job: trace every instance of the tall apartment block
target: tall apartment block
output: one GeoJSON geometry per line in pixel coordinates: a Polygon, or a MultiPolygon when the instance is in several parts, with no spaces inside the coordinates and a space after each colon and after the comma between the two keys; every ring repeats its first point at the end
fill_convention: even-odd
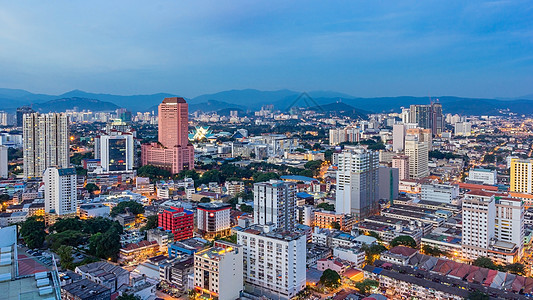
{"type": "Polygon", "coordinates": [[[198,204],[197,211],[197,230],[204,238],[211,239],[217,236],[222,237],[229,235],[231,227],[230,221],[230,217],[231,205],[226,203],[217,203],[202,203],[198,204]]]}
{"type": "Polygon", "coordinates": [[[462,246],[463,258],[467,260],[474,260],[480,256],[488,257],[498,263],[511,263],[518,262],[521,258],[523,254],[524,234],[524,208],[521,200],[516,199],[495,197],[493,193],[482,191],[469,191],[462,203],[463,230],[462,235],[462,246]]]}
{"type": "Polygon", "coordinates": [[[27,114],[31,114],[36,112],[29,106],[23,106],[18,108],[17,107],[16,116],[16,123],[17,127],[22,127],[23,125],[24,115],[27,114]]]}
{"type": "Polygon", "coordinates": [[[269,182],[255,183],[254,186],[254,222],[261,225],[272,224],[277,228],[287,230],[291,230],[294,228],[296,221],[296,184],[291,182],[286,182],[279,180],[270,180],[269,182]]]}
{"type": "Polygon", "coordinates": [[[399,171],[399,180],[403,180],[408,179],[410,178],[409,173],[409,157],[405,155],[397,155],[399,156],[394,156],[392,160],[392,166],[393,168],[397,168],[399,171]]]}
{"type": "Polygon", "coordinates": [[[70,166],[69,155],[69,131],[68,126],[69,120],[67,115],[60,113],[52,113],[46,114],[32,113],[23,115],[23,146],[24,168],[24,178],[42,177],[45,170],[49,167],[67,168],[70,166]]]}
{"type": "Polygon", "coordinates": [[[306,280],[306,235],[291,231],[285,231],[277,229],[273,229],[273,226],[265,225],[254,225],[250,227],[237,232],[237,243],[243,247],[244,251],[244,271],[245,291],[248,291],[255,295],[265,296],[269,299],[292,299],[297,293],[305,288],[306,280]]]}
{"type": "Polygon", "coordinates": [[[77,180],[76,172],[74,168],[59,169],[55,167],[46,168],[43,178],[45,191],[45,215],[48,223],[54,223],[56,218],[61,217],[72,217],[76,215],[77,211],[77,180]]]}
{"type": "Polygon", "coordinates": [[[526,193],[530,194],[533,193],[533,159],[527,159],[511,158],[510,187],[510,192],[526,193]]]}
{"type": "Polygon", "coordinates": [[[194,216],[193,212],[186,210],[181,207],[172,207],[159,213],[158,218],[158,227],[162,229],[171,231],[174,236],[174,240],[177,241],[188,239],[193,237],[194,221],[194,216]]]}
{"type": "Polygon", "coordinates": [[[8,147],[7,147],[0,145],[0,178],[7,178],[8,176],[8,147]]]}
{"type": "Polygon", "coordinates": [[[428,160],[429,153],[427,143],[419,141],[418,136],[407,135],[405,142],[405,155],[409,157],[409,175],[411,179],[417,179],[425,177],[429,175],[428,160]]]}
{"type": "Polygon", "coordinates": [[[194,149],[188,140],[188,105],[183,98],[174,97],[172,98],[165,98],[158,108],[158,143],[145,144],[141,146],[141,155],[142,165],[153,165],[160,168],[165,169],[175,174],[183,170],[193,169],[194,165],[194,149]]]}
{"type": "Polygon", "coordinates": [[[243,247],[228,242],[220,241],[215,241],[214,246],[205,250],[194,253],[194,289],[203,296],[200,298],[224,300],[232,300],[240,298],[240,293],[243,288],[243,247]]]}
{"type": "Polygon", "coordinates": [[[378,173],[379,167],[379,153],[361,148],[357,148],[353,150],[346,150],[338,155],[338,160],[336,201],[336,212],[342,214],[353,214],[356,219],[362,219],[377,212],[379,208],[378,202],[379,198],[379,177],[378,173]]]}

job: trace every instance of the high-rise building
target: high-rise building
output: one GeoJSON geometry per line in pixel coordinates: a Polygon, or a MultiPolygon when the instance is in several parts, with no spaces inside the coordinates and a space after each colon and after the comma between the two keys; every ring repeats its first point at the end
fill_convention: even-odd
{"type": "Polygon", "coordinates": [[[2,146],[0,144],[0,178],[7,178],[8,176],[8,147],[2,146]]]}
{"type": "Polygon", "coordinates": [[[261,225],[272,224],[277,228],[288,230],[292,230],[296,223],[296,184],[291,182],[285,182],[281,180],[271,180],[267,182],[255,183],[254,186],[254,222],[261,225]]]}
{"type": "Polygon", "coordinates": [[[470,136],[471,134],[471,123],[469,122],[456,122],[454,126],[454,134],[457,136],[470,136]]]}
{"type": "Polygon", "coordinates": [[[417,123],[419,127],[426,129],[431,129],[432,135],[440,135],[444,127],[444,117],[442,111],[442,104],[438,103],[433,103],[429,105],[411,105],[409,111],[409,118],[410,122],[417,123]]]}
{"type": "Polygon", "coordinates": [[[240,298],[240,293],[243,288],[243,252],[242,246],[223,241],[215,241],[214,246],[205,250],[194,253],[194,289],[200,294],[200,298],[204,299],[232,300],[240,298]]]}
{"type": "Polygon", "coordinates": [[[62,113],[53,113],[45,114],[33,113],[24,115],[23,130],[24,178],[42,177],[44,171],[49,167],[67,168],[70,166],[69,155],[69,130],[68,126],[69,120],[67,115],[62,113]]]}
{"type": "Polygon", "coordinates": [[[405,143],[405,155],[409,157],[409,175],[411,179],[417,179],[425,177],[429,175],[428,160],[428,147],[426,142],[420,142],[416,136],[407,135],[405,143]]]}
{"type": "Polygon", "coordinates": [[[524,234],[524,207],[522,201],[518,199],[495,197],[494,193],[483,191],[471,191],[466,194],[462,202],[462,254],[464,259],[469,260],[474,260],[481,256],[488,257],[498,263],[508,264],[518,262],[521,258],[523,254],[524,234]]]}
{"type": "Polygon", "coordinates": [[[25,114],[31,114],[35,112],[30,106],[24,106],[17,108],[16,115],[16,123],[17,127],[22,127],[24,118],[23,118],[25,114]]]}
{"type": "Polygon", "coordinates": [[[336,199],[336,212],[344,214],[352,214],[358,219],[362,219],[377,212],[379,208],[378,204],[379,190],[378,192],[379,180],[378,176],[379,162],[379,153],[361,148],[357,148],[353,150],[346,150],[338,155],[338,167],[336,179],[337,184],[336,199]]]}
{"type": "Polygon", "coordinates": [[[399,171],[399,180],[401,180],[410,179],[409,172],[409,157],[405,155],[397,155],[399,156],[394,156],[392,159],[392,166],[393,168],[397,168],[399,171]]]}
{"type": "Polygon", "coordinates": [[[384,166],[380,166],[378,171],[379,181],[379,199],[387,199],[392,205],[392,201],[398,197],[399,193],[399,169],[384,166]]]}
{"type": "Polygon", "coordinates": [[[167,230],[171,231],[174,236],[174,240],[177,241],[188,239],[193,237],[194,221],[194,213],[181,207],[171,207],[159,213],[158,218],[158,227],[167,230]]]}
{"type": "Polygon", "coordinates": [[[467,181],[470,182],[479,183],[489,185],[496,185],[497,183],[497,171],[495,170],[486,169],[482,168],[471,168],[468,173],[467,181]]]}
{"type": "Polygon", "coordinates": [[[533,159],[527,159],[511,158],[510,187],[510,191],[514,192],[533,194],[533,159]]]}
{"type": "Polygon", "coordinates": [[[133,135],[129,133],[113,132],[112,134],[106,135],[101,135],[95,138],[95,159],[100,159],[100,164],[103,172],[121,172],[132,171],[134,166],[134,153],[135,155],[134,139],[133,135]]]}
{"type": "Polygon", "coordinates": [[[253,294],[263,296],[269,299],[291,299],[299,292],[305,288],[306,282],[306,235],[292,231],[277,230],[268,225],[255,225],[245,229],[237,231],[237,243],[243,247],[244,251],[244,278],[246,290],[251,290],[253,294]]]}
{"type": "Polygon", "coordinates": [[[223,237],[229,235],[231,226],[230,221],[230,217],[231,205],[226,203],[218,203],[214,202],[212,203],[202,203],[198,204],[197,211],[197,229],[200,234],[205,238],[210,239],[216,236],[223,237]]]}
{"type": "Polygon", "coordinates": [[[334,145],[339,145],[340,143],[347,142],[359,142],[360,140],[360,129],[356,127],[352,126],[348,126],[344,128],[340,128],[330,129],[329,132],[329,144],[333,146],[334,145]]]}
{"type": "Polygon", "coordinates": [[[423,142],[426,143],[428,151],[432,151],[432,144],[433,142],[432,133],[430,129],[424,129],[416,127],[412,127],[414,128],[408,128],[406,131],[406,135],[412,136],[416,136],[417,137],[419,142],[423,142]]]}
{"type": "Polygon", "coordinates": [[[142,165],[153,165],[160,168],[166,169],[173,173],[178,173],[184,170],[192,169],[194,166],[194,147],[189,143],[188,136],[188,105],[183,98],[174,97],[172,98],[165,98],[158,108],[159,113],[158,120],[158,137],[159,143],[144,144],[141,149],[142,165]]]}
{"type": "MultiPolygon", "coordinates": [[[[68,168],[62,169],[54,167],[50,167],[45,170],[43,178],[45,191],[45,215],[51,219],[48,220],[53,220],[58,217],[75,216],[77,212],[77,178],[75,168],[68,168]]],[[[54,221],[48,221],[52,223],[54,221]]]]}
{"type": "Polygon", "coordinates": [[[403,124],[394,124],[393,127],[393,151],[403,151],[406,131],[406,126],[403,124]]]}

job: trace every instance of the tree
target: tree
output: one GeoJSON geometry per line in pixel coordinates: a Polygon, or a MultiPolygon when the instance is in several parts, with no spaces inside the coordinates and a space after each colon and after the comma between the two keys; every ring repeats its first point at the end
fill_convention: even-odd
{"type": "Polygon", "coordinates": [[[195,181],[197,181],[200,177],[200,175],[194,170],[184,170],[182,171],[176,175],[176,179],[183,180],[181,179],[187,178],[191,178],[195,181]]]}
{"type": "Polygon", "coordinates": [[[437,257],[444,256],[448,255],[447,254],[446,251],[443,251],[437,248],[438,247],[433,247],[427,244],[422,246],[422,250],[424,254],[437,257]]]}
{"type": "Polygon", "coordinates": [[[83,227],[82,232],[89,234],[104,233],[112,227],[120,234],[123,232],[123,228],[118,221],[114,221],[103,217],[98,217],[94,218],[83,220],[83,227]]]}
{"type": "Polygon", "coordinates": [[[383,245],[379,244],[373,244],[371,245],[363,244],[361,248],[365,253],[365,261],[367,264],[371,264],[378,258],[381,253],[387,250],[383,245]]]}
{"type": "Polygon", "coordinates": [[[326,203],[328,202],[324,202],[319,204],[318,203],[317,208],[320,208],[327,211],[333,211],[335,210],[335,206],[332,204],[326,203]]]}
{"type": "Polygon", "coordinates": [[[145,210],[143,205],[133,200],[129,200],[131,201],[125,201],[121,202],[116,206],[112,209],[110,215],[113,217],[119,214],[124,213],[126,208],[128,208],[131,213],[135,215],[144,213],[145,210]]]}
{"type": "Polygon", "coordinates": [[[60,263],[63,268],[67,269],[71,269],[73,260],[72,256],[72,252],[73,248],[70,246],[65,245],[61,245],[56,251],[60,258],[60,263]]]}
{"type": "Polygon", "coordinates": [[[243,212],[248,213],[252,213],[253,211],[253,207],[249,205],[243,204],[240,205],[240,210],[243,212]]]}
{"type": "Polygon", "coordinates": [[[85,159],[89,159],[93,158],[93,156],[92,152],[87,152],[85,153],[74,153],[70,158],[70,160],[71,164],[76,165],[81,165],[82,160],[85,159]]]}
{"type": "Polygon", "coordinates": [[[261,173],[263,172],[256,172],[258,173],[254,173],[253,176],[254,182],[258,183],[259,182],[263,182],[268,181],[272,179],[279,179],[279,175],[277,173],[273,172],[261,173]]]}
{"type": "Polygon", "coordinates": [[[49,235],[46,239],[50,242],[52,250],[57,250],[60,246],[64,245],[73,246],[77,246],[85,243],[87,239],[87,235],[86,235],[80,231],[76,230],[68,230],[49,235]]]}
{"type": "Polygon", "coordinates": [[[512,263],[514,264],[510,264],[502,268],[506,271],[515,274],[524,276],[526,273],[525,267],[523,264],[519,263],[512,263]]]}
{"type": "Polygon", "coordinates": [[[490,299],[489,295],[486,294],[478,290],[474,290],[476,291],[469,292],[468,297],[465,299],[472,300],[488,300],[490,299]]]}
{"type": "Polygon", "coordinates": [[[78,218],[80,217],[77,217],[73,218],[63,218],[59,219],[51,226],[50,227],[50,232],[56,232],[58,233],[69,230],[75,230],[79,231],[83,229],[84,225],[83,221],[78,218]]]}
{"type": "Polygon", "coordinates": [[[211,202],[211,198],[207,197],[203,197],[200,199],[200,203],[209,203],[211,202]]]}
{"type": "Polygon", "coordinates": [[[32,249],[42,247],[46,237],[45,227],[45,223],[39,218],[35,216],[31,216],[25,221],[21,224],[20,233],[24,240],[27,246],[32,249]]]}
{"type": "Polygon", "coordinates": [[[339,286],[341,281],[341,278],[339,274],[335,271],[330,269],[326,269],[320,278],[320,283],[329,288],[335,288],[339,286]]]}
{"type": "Polygon", "coordinates": [[[330,161],[331,163],[332,159],[333,151],[331,150],[325,150],[324,153],[324,157],[326,161],[330,161]]]}
{"type": "Polygon", "coordinates": [[[412,237],[403,235],[405,236],[399,236],[395,238],[390,242],[390,246],[393,247],[400,245],[409,247],[417,249],[417,244],[415,240],[412,237]]]}
{"type": "Polygon", "coordinates": [[[122,295],[117,297],[116,300],[140,300],[142,299],[138,296],[131,294],[122,294],[122,295]]]}
{"type": "Polygon", "coordinates": [[[355,286],[358,289],[361,294],[368,294],[371,289],[374,288],[379,287],[379,282],[375,280],[367,279],[363,279],[365,280],[355,283],[354,287],[355,286]]]}
{"type": "Polygon", "coordinates": [[[157,228],[158,224],[158,215],[151,215],[153,216],[149,216],[145,219],[147,219],[146,223],[142,228],[141,226],[140,231],[146,231],[152,229],[157,228]]]}
{"type": "Polygon", "coordinates": [[[91,183],[87,183],[85,186],[85,188],[88,192],[92,194],[96,191],[98,191],[101,189],[95,184],[91,183]]]}
{"type": "Polygon", "coordinates": [[[481,256],[474,260],[472,264],[476,266],[490,269],[497,270],[498,268],[498,267],[490,258],[481,256]]]}
{"type": "Polygon", "coordinates": [[[157,167],[152,165],[147,165],[140,167],[137,171],[137,175],[141,177],[148,177],[152,180],[156,179],[169,178],[170,178],[172,174],[168,171],[157,167]]]}
{"type": "Polygon", "coordinates": [[[220,183],[222,182],[222,178],[221,173],[219,170],[209,170],[202,174],[202,175],[199,180],[199,184],[207,184],[210,182],[215,182],[220,183]]]}
{"type": "Polygon", "coordinates": [[[120,236],[117,230],[113,227],[112,227],[104,233],[99,233],[92,235],[89,241],[89,249],[90,253],[96,256],[105,259],[117,260],[116,259],[121,247],[120,242],[120,236]]]}
{"type": "Polygon", "coordinates": [[[381,240],[381,239],[378,233],[374,231],[370,231],[369,230],[368,235],[377,239],[377,240],[381,240]]]}
{"type": "Polygon", "coordinates": [[[340,230],[341,228],[340,224],[339,223],[339,222],[334,221],[332,222],[331,223],[331,227],[334,229],[340,230]]]}

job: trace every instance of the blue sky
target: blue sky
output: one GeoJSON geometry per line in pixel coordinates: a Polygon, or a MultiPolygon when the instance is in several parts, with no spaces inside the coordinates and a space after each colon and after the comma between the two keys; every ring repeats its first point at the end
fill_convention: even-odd
{"type": "Polygon", "coordinates": [[[25,89],[35,92],[59,94],[73,89],[104,93],[131,94],[168,92],[190,97],[222,90],[252,88],[267,90],[290,89],[300,91],[333,90],[363,97],[412,95],[419,96],[452,95],[474,97],[515,97],[533,93],[533,1],[510,1],[205,1],[5,1],[0,7],[0,87],[25,89]]]}

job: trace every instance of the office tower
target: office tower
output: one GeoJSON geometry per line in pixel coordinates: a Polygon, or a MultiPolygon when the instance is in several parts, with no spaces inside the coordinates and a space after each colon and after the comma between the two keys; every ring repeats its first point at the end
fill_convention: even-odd
{"type": "Polygon", "coordinates": [[[441,134],[444,127],[444,117],[442,113],[442,105],[439,103],[433,103],[429,105],[411,105],[409,111],[409,116],[410,122],[417,123],[419,127],[426,129],[431,129],[432,134],[436,136],[441,134]]]}
{"type": "Polygon", "coordinates": [[[510,192],[526,193],[530,194],[533,193],[533,159],[527,159],[511,158],[510,186],[510,192]]]}
{"type": "Polygon", "coordinates": [[[158,227],[162,228],[162,229],[171,231],[174,236],[174,240],[177,241],[188,239],[193,237],[194,221],[194,216],[193,212],[186,210],[181,207],[171,207],[159,213],[158,218],[158,227]]]}
{"type": "Polygon", "coordinates": [[[31,114],[36,112],[29,106],[23,106],[18,108],[17,107],[16,116],[16,123],[17,127],[22,127],[23,125],[24,115],[27,114],[31,114]]]}
{"type": "Polygon", "coordinates": [[[411,179],[419,179],[425,177],[429,175],[428,160],[428,150],[427,143],[419,141],[417,137],[408,135],[405,142],[405,155],[409,157],[409,175],[411,179]]]}
{"type": "Polygon", "coordinates": [[[228,242],[220,241],[215,241],[214,246],[205,250],[200,251],[194,254],[194,288],[200,295],[200,299],[210,299],[229,300],[240,299],[240,293],[243,288],[243,247],[228,242]]]}
{"type": "Polygon", "coordinates": [[[412,136],[416,136],[417,137],[419,142],[423,142],[427,144],[428,151],[432,151],[432,141],[433,143],[432,133],[430,129],[425,129],[419,128],[413,127],[415,128],[408,128],[406,131],[406,135],[412,136]]]}
{"type": "Polygon", "coordinates": [[[329,144],[333,146],[334,145],[339,145],[340,143],[347,142],[359,142],[360,140],[360,129],[356,127],[352,126],[348,126],[344,128],[340,128],[330,129],[329,132],[329,144]]]}
{"type": "Polygon", "coordinates": [[[249,228],[237,231],[237,243],[243,246],[244,252],[244,278],[246,290],[251,290],[253,294],[264,296],[268,299],[292,299],[297,293],[305,288],[306,280],[306,235],[291,231],[273,230],[271,226],[254,225],[249,228]]]}
{"type": "Polygon", "coordinates": [[[194,149],[188,140],[188,105],[183,98],[174,97],[172,98],[165,98],[159,106],[158,133],[159,143],[144,144],[141,149],[142,165],[153,165],[160,168],[166,169],[175,174],[183,170],[193,169],[194,165],[194,149]]]}
{"type": "Polygon", "coordinates": [[[113,131],[108,135],[100,135],[95,138],[95,159],[100,159],[100,162],[103,172],[125,172],[133,170],[135,149],[134,144],[134,136],[130,133],[113,131]]]}
{"type": "Polygon", "coordinates": [[[379,190],[379,199],[384,199],[388,200],[392,205],[392,201],[398,197],[399,193],[399,170],[395,168],[386,167],[381,165],[378,172],[379,184],[378,182],[379,190]]]}
{"type": "Polygon", "coordinates": [[[402,119],[402,123],[407,124],[405,123],[410,123],[412,122],[410,118],[410,109],[408,108],[401,107],[402,113],[401,111],[400,118],[402,119]]]}
{"type": "Polygon", "coordinates": [[[406,126],[403,124],[394,124],[393,127],[393,151],[403,151],[404,147],[404,143],[406,131],[406,126]]]}
{"type": "Polygon", "coordinates": [[[399,171],[399,180],[401,180],[410,179],[409,172],[409,157],[405,155],[401,155],[397,156],[392,157],[392,167],[398,169],[399,171]]]}
{"type": "Polygon", "coordinates": [[[7,178],[8,176],[8,147],[2,146],[0,146],[0,178],[7,178]]]}
{"type": "Polygon", "coordinates": [[[45,114],[33,113],[24,115],[23,130],[24,178],[42,177],[44,171],[49,167],[67,168],[70,166],[69,155],[69,119],[67,115],[62,113],[53,113],[45,114]]]}
{"type": "Polygon", "coordinates": [[[231,226],[230,221],[230,217],[231,205],[224,203],[199,203],[197,209],[197,228],[199,233],[205,238],[210,239],[216,236],[223,237],[229,235],[231,226]]]}
{"type": "Polygon", "coordinates": [[[497,183],[497,171],[495,170],[486,169],[482,168],[474,169],[476,168],[471,168],[468,173],[467,181],[470,182],[483,184],[490,185],[496,185],[497,183]]]}
{"type": "MultiPolygon", "coordinates": [[[[66,217],[75,216],[77,212],[77,188],[76,190],[77,178],[75,168],[67,168],[63,169],[54,167],[48,167],[44,173],[43,180],[45,187],[45,215],[50,218],[47,220],[53,220],[58,217],[66,217]]],[[[48,221],[49,223],[53,223],[55,221],[48,221]]]]}
{"type": "Polygon", "coordinates": [[[470,136],[471,134],[471,123],[469,122],[456,122],[454,128],[454,134],[457,136],[470,136]]]}
{"type": "Polygon", "coordinates": [[[260,225],[273,224],[275,228],[287,230],[291,230],[294,228],[296,221],[296,184],[291,182],[286,182],[279,180],[271,180],[268,182],[254,183],[254,219],[255,223],[260,225]]]}
{"type": "Polygon", "coordinates": [[[362,219],[377,212],[379,208],[378,205],[378,190],[379,180],[378,176],[379,162],[379,152],[367,150],[362,148],[356,148],[353,150],[346,150],[338,155],[338,167],[336,179],[337,184],[336,199],[336,212],[343,214],[353,214],[356,219],[362,219]]]}
{"type": "Polygon", "coordinates": [[[474,260],[480,256],[488,257],[497,263],[509,264],[519,261],[523,254],[524,234],[524,209],[522,201],[517,199],[495,197],[493,193],[482,191],[471,191],[466,194],[462,202],[462,219],[463,223],[462,238],[462,250],[463,258],[467,260],[474,260]]]}

